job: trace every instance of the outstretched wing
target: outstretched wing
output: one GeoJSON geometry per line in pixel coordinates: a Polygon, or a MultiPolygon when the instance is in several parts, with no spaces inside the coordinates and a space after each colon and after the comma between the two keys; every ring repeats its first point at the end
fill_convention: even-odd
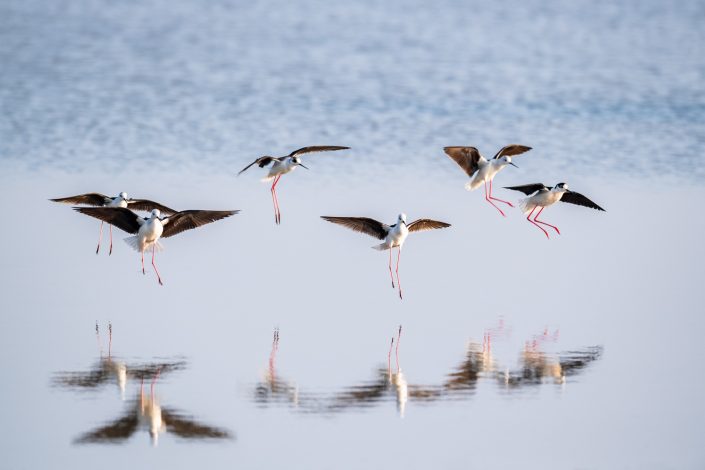
{"type": "Polygon", "coordinates": [[[287,156],[291,157],[302,154],[308,153],[330,151],[334,151],[348,149],[351,147],[341,146],[309,146],[307,147],[303,147],[292,152],[287,156]]]}
{"type": "Polygon", "coordinates": [[[504,189],[508,189],[522,192],[527,195],[531,195],[537,191],[544,189],[550,189],[541,183],[536,183],[534,184],[530,184],[518,186],[508,187],[504,187],[504,189]]]}
{"type": "Polygon", "coordinates": [[[415,232],[450,227],[450,224],[443,222],[433,220],[429,219],[419,219],[414,221],[407,225],[409,232],[415,232]]]}
{"type": "Polygon", "coordinates": [[[137,221],[141,218],[127,208],[115,207],[74,207],[73,209],[84,214],[91,216],[115,226],[128,233],[132,234],[137,233],[141,224],[137,221]]]}
{"type": "Polygon", "coordinates": [[[321,216],[322,219],[345,227],[357,232],[361,232],[379,239],[385,239],[389,231],[390,227],[374,219],[361,217],[343,217],[321,216]]]}
{"type": "Polygon", "coordinates": [[[478,161],[480,160],[481,156],[478,150],[474,147],[444,147],[444,152],[462,168],[469,177],[472,177],[474,173],[478,170],[478,161]]]}
{"type": "Polygon", "coordinates": [[[518,155],[531,150],[531,147],[526,146],[517,144],[511,144],[501,148],[493,158],[495,159],[499,158],[503,156],[511,156],[518,155]]]}
{"type": "Polygon", "coordinates": [[[200,210],[188,210],[179,212],[171,216],[162,220],[164,227],[162,238],[170,237],[186,230],[193,229],[228,217],[238,213],[239,210],[218,211],[200,210]]]}
{"type": "Polygon", "coordinates": [[[208,426],[191,419],[174,410],[167,408],[162,408],[162,418],[166,426],[167,431],[185,439],[195,439],[216,438],[223,439],[232,438],[230,432],[224,429],[208,426]]]}
{"type": "Polygon", "coordinates": [[[138,422],[137,414],[131,411],[126,415],[108,424],[87,433],[86,433],[74,440],[74,444],[105,443],[116,443],[129,438],[134,433],[137,428],[138,422]]]}
{"type": "Polygon", "coordinates": [[[245,171],[255,164],[257,164],[260,168],[264,167],[268,165],[273,161],[278,159],[274,157],[268,156],[264,156],[257,159],[248,165],[239,172],[238,175],[242,174],[245,171]]]}
{"type": "Polygon", "coordinates": [[[560,201],[569,203],[583,206],[595,209],[601,211],[606,211],[604,209],[580,193],[569,191],[563,194],[560,201]]]}
{"type": "Polygon", "coordinates": [[[156,202],[150,200],[142,199],[128,199],[127,202],[129,208],[133,210],[150,211],[154,209],[158,209],[162,214],[166,215],[170,215],[178,212],[168,207],[156,202]]]}
{"type": "Polygon", "coordinates": [[[102,206],[112,201],[112,198],[100,193],[88,193],[86,194],[78,195],[69,197],[50,199],[51,201],[56,202],[71,204],[79,204],[93,206],[102,206]]]}

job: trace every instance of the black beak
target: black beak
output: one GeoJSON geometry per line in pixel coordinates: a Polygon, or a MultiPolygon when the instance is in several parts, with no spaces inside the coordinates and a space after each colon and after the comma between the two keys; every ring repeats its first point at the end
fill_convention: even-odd
{"type": "Polygon", "coordinates": [[[516,168],[520,168],[512,162],[509,162],[509,164],[516,167],[516,168]]]}
{"type": "Polygon", "coordinates": [[[298,165],[308,170],[308,168],[304,165],[301,163],[298,164],[298,165]]]}

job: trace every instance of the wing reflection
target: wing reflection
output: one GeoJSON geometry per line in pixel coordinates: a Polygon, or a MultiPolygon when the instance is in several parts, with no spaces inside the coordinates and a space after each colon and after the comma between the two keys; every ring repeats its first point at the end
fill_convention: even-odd
{"type": "Polygon", "coordinates": [[[175,409],[169,408],[162,408],[155,393],[155,385],[159,377],[158,370],[151,383],[149,395],[145,395],[143,380],[140,386],[140,392],[136,398],[129,403],[122,416],[94,430],[90,431],[75,439],[74,443],[81,444],[103,443],[118,444],[125,442],[137,431],[141,429],[149,433],[152,444],[156,447],[160,434],[170,432],[181,438],[188,439],[227,439],[233,436],[225,429],[204,425],[175,409]]]}

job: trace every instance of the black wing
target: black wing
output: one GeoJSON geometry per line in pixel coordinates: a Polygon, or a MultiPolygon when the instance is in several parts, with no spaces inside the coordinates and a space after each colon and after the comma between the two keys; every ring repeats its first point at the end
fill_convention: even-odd
{"type": "Polygon", "coordinates": [[[238,175],[242,174],[245,171],[255,164],[258,164],[259,167],[262,168],[266,166],[275,160],[279,159],[274,157],[268,156],[264,156],[257,159],[248,165],[239,172],[238,175]]]}
{"type": "Polygon", "coordinates": [[[303,147],[292,152],[287,156],[291,157],[302,154],[316,152],[332,151],[348,149],[351,147],[341,146],[309,146],[307,147],[303,147]]]}
{"type": "Polygon", "coordinates": [[[465,172],[471,178],[478,169],[478,162],[481,157],[479,151],[474,147],[444,147],[444,152],[458,164],[465,172]]]}
{"type": "Polygon", "coordinates": [[[162,418],[166,426],[166,430],[182,438],[188,439],[221,438],[219,439],[232,438],[230,432],[224,429],[204,425],[181,414],[174,410],[166,408],[162,408],[162,418]]]}
{"type": "Polygon", "coordinates": [[[75,207],[73,209],[84,214],[91,216],[115,226],[128,233],[134,234],[138,232],[140,225],[138,221],[140,217],[130,210],[126,208],[114,207],[91,207],[87,208],[75,207]]]}
{"type": "Polygon", "coordinates": [[[50,199],[51,201],[56,202],[71,204],[79,204],[93,206],[102,206],[111,202],[112,198],[102,194],[98,193],[89,193],[85,194],[79,195],[69,197],[50,199]]]}
{"type": "Polygon", "coordinates": [[[522,192],[527,195],[531,195],[537,191],[544,189],[551,189],[540,183],[536,183],[534,184],[530,184],[518,186],[508,187],[504,187],[504,189],[508,189],[522,192]]]}
{"type": "Polygon", "coordinates": [[[563,194],[560,201],[569,203],[583,206],[595,209],[601,211],[606,211],[604,209],[580,193],[569,191],[563,194]]]}
{"type": "Polygon", "coordinates": [[[170,215],[178,212],[168,207],[156,202],[150,200],[142,199],[128,199],[127,202],[129,208],[133,210],[150,211],[154,209],[158,209],[162,214],[166,215],[170,215]]]}
{"type": "Polygon", "coordinates": [[[379,239],[385,239],[389,231],[389,227],[374,219],[361,217],[343,217],[321,216],[325,220],[348,228],[354,231],[364,233],[379,239]]]}
{"type": "Polygon", "coordinates": [[[530,150],[532,148],[527,146],[516,144],[511,144],[501,148],[493,158],[496,159],[506,155],[507,156],[512,156],[516,155],[521,154],[530,150]]]}
{"type": "Polygon", "coordinates": [[[129,414],[95,430],[82,435],[73,441],[76,444],[99,443],[117,443],[129,438],[133,434],[137,428],[138,422],[138,418],[135,412],[131,409],[129,414]]]}
{"type": "Polygon", "coordinates": [[[218,211],[198,210],[185,210],[177,213],[163,220],[164,226],[162,237],[170,237],[186,230],[193,229],[228,217],[238,213],[239,210],[218,211]]]}
{"type": "Polygon", "coordinates": [[[419,219],[414,221],[407,225],[409,232],[415,232],[450,227],[450,224],[443,222],[433,220],[429,219],[419,219]]]}

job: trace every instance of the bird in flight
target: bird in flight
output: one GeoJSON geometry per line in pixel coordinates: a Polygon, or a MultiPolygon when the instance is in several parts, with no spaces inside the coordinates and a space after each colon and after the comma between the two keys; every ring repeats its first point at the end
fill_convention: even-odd
{"type": "Polygon", "coordinates": [[[486,160],[475,147],[464,147],[458,146],[444,147],[444,152],[459,165],[468,176],[472,179],[464,185],[468,191],[474,190],[484,183],[485,189],[485,199],[505,217],[507,215],[492,201],[498,201],[506,204],[511,207],[514,207],[510,202],[493,197],[492,192],[492,182],[494,177],[503,169],[508,165],[516,166],[512,161],[512,156],[518,155],[531,150],[531,147],[515,144],[511,144],[506,146],[499,150],[491,160],[486,160]]]}
{"type": "Polygon", "coordinates": [[[394,276],[392,272],[392,248],[398,248],[398,253],[396,267],[397,282],[399,290],[399,297],[403,298],[401,284],[399,278],[399,264],[402,247],[409,233],[428,230],[445,228],[451,225],[447,223],[428,219],[419,219],[407,224],[406,219],[406,214],[402,213],[398,215],[397,223],[390,225],[384,224],[374,219],[362,217],[341,217],[321,216],[325,220],[343,226],[357,232],[360,232],[385,241],[379,245],[371,247],[378,250],[389,250],[389,270],[393,288],[395,287],[394,280],[394,276]]]}
{"type": "Polygon", "coordinates": [[[541,230],[550,240],[549,233],[540,225],[544,225],[552,228],[560,235],[559,229],[555,226],[543,221],[537,219],[538,217],[545,208],[559,201],[578,205],[598,210],[599,211],[606,211],[604,209],[583,195],[579,193],[569,190],[567,184],[561,182],[554,187],[550,187],[540,183],[509,187],[504,188],[522,192],[530,197],[524,199],[520,202],[523,212],[528,214],[526,219],[541,230]],[[531,217],[534,212],[538,207],[539,209],[533,219],[531,217]]]}
{"type": "Polygon", "coordinates": [[[120,207],[115,208],[109,207],[75,207],[74,210],[101,220],[115,226],[128,233],[137,235],[124,239],[128,244],[141,254],[142,272],[145,273],[144,262],[144,252],[152,248],[152,263],[160,285],[163,284],[155,263],[155,249],[161,249],[158,239],[173,236],[187,230],[196,228],[206,224],[211,223],[238,213],[238,210],[219,211],[197,210],[189,210],[177,212],[162,218],[159,209],[152,209],[150,217],[140,217],[129,209],[120,207]]]}
{"type": "Polygon", "coordinates": [[[271,164],[267,175],[262,181],[267,181],[274,180],[270,189],[274,206],[275,218],[275,223],[280,225],[281,217],[276,191],[276,187],[281,176],[292,171],[299,166],[309,169],[301,163],[300,155],[309,153],[318,152],[333,151],[349,149],[349,147],[343,146],[311,146],[298,149],[283,157],[262,156],[248,165],[239,172],[238,176],[244,172],[256,163],[261,169],[271,164]]]}
{"type": "MultiPolygon", "coordinates": [[[[77,205],[81,205],[101,207],[121,207],[141,211],[150,211],[154,209],[159,209],[163,214],[168,215],[175,213],[176,211],[159,203],[150,200],[142,199],[129,199],[127,193],[121,192],[118,196],[112,197],[99,193],[88,193],[69,197],[50,199],[51,201],[56,202],[77,205]]],[[[101,220],[99,239],[95,254],[99,253],[102,238],[103,226],[104,222],[101,220]]],[[[113,246],[112,239],[112,225],[109,226],[110,236],[110,240],[109,255],[111,255],[113,246]]]]}

